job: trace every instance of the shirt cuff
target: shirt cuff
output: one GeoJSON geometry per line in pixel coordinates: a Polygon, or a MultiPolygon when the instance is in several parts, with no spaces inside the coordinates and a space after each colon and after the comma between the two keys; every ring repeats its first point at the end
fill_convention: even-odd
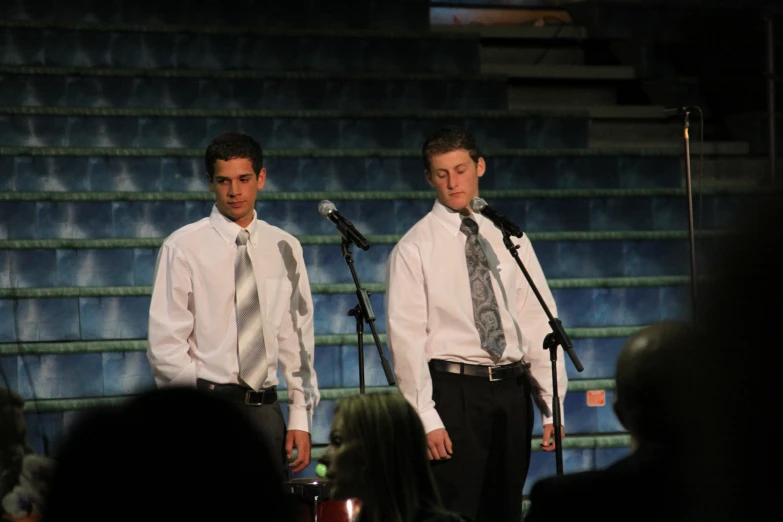
{"type": "MultiPolygon", "coordinates": [[[[553,416],[548,416],[542,415],[542,425],[550,424],[554,424],[554,420],[553,416]]],[[[562,398],[560,402],[561,422],[561,426],[565,426],[564,415],[564,403],[562,398]]]]}
{"type": "Polygon", "coordinates": [[[425,434],[438,429],[443,429],[445,427],[437,411],[434,408],[426,412],[420,413],[420,417],[424,428],[425,434]]]}
{"type": "Polygon", "coordinates": [[[312,418],[309,411],[302,409],[295,409],[289,406],[289,413],[288,430],[296,430],[308,432],[311,432],[312,418]]]}

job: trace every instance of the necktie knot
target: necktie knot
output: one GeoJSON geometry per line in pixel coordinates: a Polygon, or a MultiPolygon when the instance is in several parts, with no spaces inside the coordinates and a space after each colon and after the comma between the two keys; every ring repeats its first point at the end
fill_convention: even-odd
{"type": "Polygon", "coordinates": [[[462,220],[460,229],[468,238],[472,235],[476,235],[478,231],[478,224],[471,218],[466,218],[462,220]]]}
{"type": "Polygon", "coordinates": [[[236,240],[236,244],[240,246],[243,246],[247,244],[249,237],[249,231],[246,229],[242,229],[239,233],[236,240]]]}

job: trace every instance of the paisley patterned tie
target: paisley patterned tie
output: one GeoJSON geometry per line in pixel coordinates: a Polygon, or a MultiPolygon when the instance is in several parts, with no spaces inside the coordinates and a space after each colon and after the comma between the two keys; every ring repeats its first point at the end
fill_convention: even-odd
{"type": "Polygon", "coordinates": [[[459,229],[467,236],[465,247],[465,252],[470,284],[474,315],[474,321],[480,337],[482,347],[496,360],[501,357],[506,346],[506,342],[497,302],[491,281],[488,261],[479,241],[477,224],[472,218],[464,218],[459,229]]]}

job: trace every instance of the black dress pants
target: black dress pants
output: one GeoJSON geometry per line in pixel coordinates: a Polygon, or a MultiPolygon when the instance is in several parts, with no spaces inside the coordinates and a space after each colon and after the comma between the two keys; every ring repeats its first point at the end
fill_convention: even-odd
{"type": "Polygon", "coordinates": [[[453,453],[450,460],[432,461],[432,470],[446,508],[476,522],[520,522],[522,510],[522,492],[530,462],[533,415],[530,380],[527,373],[501,381],[492,382],[485,378],[432,371],[433,395],[436,407],[453,444],[453,453]]]}

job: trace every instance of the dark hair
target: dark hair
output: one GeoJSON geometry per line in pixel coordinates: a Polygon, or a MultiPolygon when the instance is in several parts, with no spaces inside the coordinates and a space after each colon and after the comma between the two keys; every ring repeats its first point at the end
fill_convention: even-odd
{"type": "Polygon", "coordinates": [[[422,158],[424,163],[425,171],[429,176],[432,157],[442,154],[462,149],[466,150],[473,161],[477,162],[480,156],[478,147],[475,140],[474,136],[465,129],[457,126],[446,126],[438,129],[428,136],[422,148],[422,158]]]}
{"type": "Polygon", "coordinates": [[[283,489],[281,473],[261,437],[238,407],[195,389],[166,388],[147,392],[122,405],[84,413],[68,432],[65,442],[56,455],[57,462],[48,502],[43,512],[43,520],[50,522],[69,520],[93,521],[182,520],[239,520],[258,515],[258,506],[263,504],[266,520],[289,521],[288,506],[283,489]]]}
{"type": "Polygon", "coordinates": [[[205,163],[209,181],[212,181],[217,160],[227,161],[232,159],[243,158],[250,159],[252,163],[253,171],[258,175],[263,167],[263,153],[261,145],[251,137],[241,133],[235,132],[228,132],[215,137],[207,148],[205,154],[205,163]]]}
{"type": "Polygon", "coordinates": [[[688,351],[694,346],[695,340],[693,328],[689,323],[678,321],[664,321],[642,329],[626,342],[617,359],[615,380],[616,384],[616,413],[628,430],[637,437],[640,444],[653,443],[670,446],[677,443],[684,427],[681,419],[675,414],[683,395],[688,372],[682,371],[687,361],[688,351]]]}
{"type": "Polygon", "coordinates": [[[365,506],[361,519],[367,521],[407,521],[416,519],[416,513],[445,514],[430,467],[427,451],[426,435],[418,414],[401,394],[387,392],[352,396],[343,400],[338,405],[334,416],[342,418],[344,439],[358,442],[365,463],[373,467],[368,477],[375,505],[365,506]]]}

